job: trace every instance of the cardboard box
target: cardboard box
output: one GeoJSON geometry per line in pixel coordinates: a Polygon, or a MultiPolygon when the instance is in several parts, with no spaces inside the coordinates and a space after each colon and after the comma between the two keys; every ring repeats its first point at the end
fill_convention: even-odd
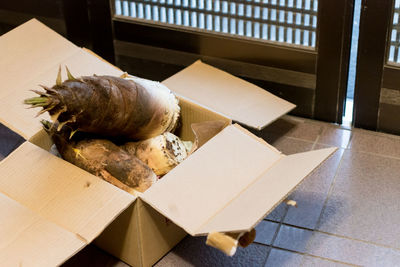
{"type": "Polygon", "coordinates": [[[182,128],[179,134],[185,140],[194,138],[189,126],[193,122],[212,120],[224,120],[227,126],[203,146],[144,193],[137,196],[131,195],[49,153],[51,142],[40,126],[39,119],[48,118],[45,114],[35,119],[36,110],[23,107],[22,100],[32,96],[30,89],[38,89],[39,84],[54,85],[59,65],[67,66],[75,76],[98,74],[121,75],[121,71],[86,50],[75,46],[36,20],[32,20],[0,37],[0,119],[2,123],[25,138],[25,142],[0,163],[0,262],[2,266],[54,266],[62,263],[96,238],[96,244],[133,266],[151,266],[186,235],[206,235],[211,232],[241,232],[250,230],[282,201],[309,173],[334,152],[336,148],[331,148],[286,156],[267,143],[230,120],[235,120],[252,127],[260,129],[292,109],[293,105],[253,85],[199,61],[163,82],[179,96],[182,113],[182,128]]]}

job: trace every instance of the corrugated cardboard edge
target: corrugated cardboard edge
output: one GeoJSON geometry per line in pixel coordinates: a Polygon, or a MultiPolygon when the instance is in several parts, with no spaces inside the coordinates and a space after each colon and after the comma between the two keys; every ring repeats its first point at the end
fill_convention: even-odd
{"type": "Polygon", "coordinates": [[[118,258],[127,263],[134,266],[142,266],[141,259],[141,253],[139,231],[140,231],[138,219],[138,199],[122,212],[120,216],[110,223],[110,225],[94,240],[94,244],[118,258]]]}
{"type": "Polygon", "coordinates": [[[240,124],[235,123],[232,125],[241,131],[245,134],[257,141],[264,145],[272,150],[274,150],[276,153],[283,154],[283,153],[273,146],[267,142],[263,139],[253,134],[248,130],[239,125],[240,124]]]}
{"type": "Polygon", "coordinates": [[[149,205],[143,201],[139,200],[140,204],[139,208],[140,220],[140,230],[142,249],[142,262],[143,266],[151,266],[155,263],[173,247],[183,239],[187,234],[184,230],[169,220],[163,215],[159,213],[149,205]]]}
{"type": "MultiPolygon", "coordinates": [[[[143,204],[142,199],[139,197],[137,205],[136,204],[137,209],[137,213],[138,217],[136,221],[138,229],[139,229],[138,237],[140,246],[142,248],[143,241],[142,230],[142,226],[140,222],[141,222],[142,218],[141,218],[142,216],[140,211],[141,207],[143,204]]],[[[144,261],[145,262],[143,249],[140,249],[139,257],[140,261],[140,265],[143,266],[144,261]]]]}
{"type": "Polygon", "coordinates": [[[174,93],[178,99],[178,100],[182,100],[187,102],[198,107],[199,108],[210,111],[221,117],[231,120],[230,121],[232,124],[232,119],[226,115],[223,114],[213,109],[202,104],[177,93],[174,93]]]}
{"type": "Polygon", "coordinates": [[[304,182],[304,180],[310,176],[327,161],[338,149],[337,147],[326,148],[328,149],[332,149],[331,153],[322,161],[321,161],[319,165],[318,165],[306,176],[291,190],[277,203],[271,209],[267,211],[266,212],[260,220],[253,225],[254,228],[257,224],[258,224],[270,213],[280,204],[288,198],[293,192],[297,190],[300,185],[304,182]]]}

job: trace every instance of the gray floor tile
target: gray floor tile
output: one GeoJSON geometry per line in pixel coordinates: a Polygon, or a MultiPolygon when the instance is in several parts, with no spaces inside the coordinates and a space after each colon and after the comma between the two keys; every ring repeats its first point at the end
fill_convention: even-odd
{"type": "Polygon", "coordinates": [[[303,259],[303,255],[298,253],[291,252],[279,249],[273,248],[272,248],[266,262],[265,267],[288,267],[301,266],[302,261],[303,259]]]}
{"type": "Polygon", "coordinates": [[[267,245],[271,245],[271,243],[276,232],[279,224],[277,223],[272,222],[268,221],[261,221],[257,226],[255,229],[256,231],[256,237],[255,242],[261,243],[267,245]]]}
{"type": "Polygon", "coordinates": [[[265,267],[289,267],[302,266],[313,267],[311,266],[320,267],[336,267],[353,266],[346,264],[337,262],[325,259],[323,259],[307,255],[297,253],[279,249],[273,248],[270,253],[267,260],[265,267]]]}
{"type": "MultiPolygon", "coordinates": [[[[340,149],[326,161],[308,177],[300,185],[291,195],[289,198],[295,200],[297,203],[297,208],[290,206],[284,220],[285,223],[311,229],[315,228],[322,211],[325,201],[328,195],[329,189],[334,178],[338,166],[344,151],[343,149],[340,149]]],[[[318,145],[314,148],[317,149],[327,147],[323,145],[318,145]]]]}
{"type": "Polygon", "coordinates": [[[309,151],[310,151],[313,145],[313,143],[312,142],[300,140],[288,137],[282,137],[280,138],[275,140],[275,141],[269,144],[273,145],[276,148],[283,153],[287,155],[304,152],[309,151]]]}
{"type": "Polygon", "coordinates": [[[348,144],[349,144],[352,132],[349,130],[343,129],[338,127],[338,126],[329,125],[327,126],[326,126],[321,134],[318,139],[318,143],[334,146],[342,148],[347,148],[348,144]]]}
{"type": "Polygon", "coordinates": [[[400,250],[392,249],[358,241],[329,235],[321,233],[316,233],[311,239],[307,247],[306,252],[309,254],[332,259],[356,265],[367,266],[399,266],[400,262],[400,250]]]}
{"type": "Polygon", "coordinates": [[[281,222],[285,215],[287,211],[288,207],[285,202],[283,202],[281,203],[265,217],[265,219],[277,222],[281,222]]]}
{"type": "MultiPolygon", "coordinates": [[[[286,137],[281,137],[276,139],[274,139],[276,140],[270,143],[272,145],[283,153],[287,155],[304,152],[311,150],[313,143],[309,142],[286,137]]],[[[286,213],[288,206],[284,203],[282,203],[276,207],[266,218],[266,219],[274,221],[279,222],[283,219],[283,217],[286,213]]]]}
{"type": "Polygon", "coordinates": [[[400,157],[400,140],[399,136],[397,136],[386,134],[380,134],[368,131],[363,130],[359,130],[355,129],[357,130],[353,130],[351,141],[349,145],[350,149],[361,151],[390,156],[395,157],[400,157]]]}
{"type": "Polygon", "coordinates": [[[273,246],[294,251],[305,253],[307,244],[312,236],[313,231],[285,225],[281,225],[277,236],[273,244],[273,246]]]}
{"type": "Polygon", "coordinates": [[[274,246],[284,248],[314,256],[324,258],[343,263],[365,266],[399,266],[400,262],[400,250],[380,246],[365,242],[350,239],[331,235],[315,231],[313,231],[282,225],[274,246]]]}
{"type": "Polygon", "coordinates": [[[271,141],[275,137],[270,134],[275,134],[275,136],[281,136],[292,137],[312,142],[316,140],[320,133],[321,133],[324,126],[321,124],[306,120],[289,116],[284,116],[271,124],[261,131],[259,134],[267,140],[271,141]]]}
{"type": "Polygon", "coordinates": [[[267,254],[270,249],[268,246],[252,244],[246,248],[239,248],[235,255],[231,257],[226,256],[221,252],[204,244],[206,239],[202,237],[187,237],[170,252],[157,263],[154,267],[167,267],[176,266],[183,267],[187,266],[212,267],[217,266],[221,267],[226,266],[264,266],[267,254]]]}
{"type": "Polygon", "coordinates": [[[315,257],[309,256],[304,256],[303,261],[301,266],[314,267],[336,267],[355,266],[353,265],[347,264],[334,261],[330,260],[323,259],[315,257]]]}
{"type": "Polygon", "coordinates": [[[390,246],[400,248],[400,227],[397,227],[400,220],[400,207],[399,203],[400,191],[400,159],[389,158],[355,151],[351,150],[347,150],[343,156],[332,191],[321,217],[320,225],[317,227],[322,231],[350,237],[357,239],[390,246]]]}

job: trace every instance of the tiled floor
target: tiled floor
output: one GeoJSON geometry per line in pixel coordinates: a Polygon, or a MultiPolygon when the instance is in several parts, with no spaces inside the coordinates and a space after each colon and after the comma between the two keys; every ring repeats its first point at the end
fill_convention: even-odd
{"type": "MultiPolygon", "coordinates": [[[[155,265],[156,267],[175,266],[389,266],[400,266],[400,137],[357,129],[349,130],[325,123],[288,116],[287,115],[262,131],[261,136],[286,154],[290,154],[330,146],[339,146],[338,151],[304,181],[290,197],[298,202],[297,208],[281,204],[257,226],[257,237],[254,243],[245,249],[239,249],[235,256],[230,258],[212,248],[206,246],[204,238],[187,237],[155,265]]],[[[64,266],[127,266],[93,246],[89,246],[67,262],[64,266]]]]}

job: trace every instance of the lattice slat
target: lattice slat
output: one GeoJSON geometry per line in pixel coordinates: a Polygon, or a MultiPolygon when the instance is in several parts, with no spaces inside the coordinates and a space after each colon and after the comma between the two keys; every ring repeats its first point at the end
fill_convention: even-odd
{"type": "Polygon", "coordinates": [[[388,62],[392,63],[396,63],[399,64],[400,62],[400,55],[399,51],[400,43],[400,20],[399,22],[400,14],[400,0],[395,0],[394,7],[393,19],[392,24],[392,29],[390,43],[389,53],[388,58],[388,62]]]}
{"type": "Polygon", "coordinates": [[[120,16],[126,16],[135,19],[144,20],[149,23],[165,23],[171,25],[176,25],[210,31],[233,35],[299,45],[310,47],[315,47],[316,37],[318,0],[202,0],[115,0],[115,15],[120,16]]]}

